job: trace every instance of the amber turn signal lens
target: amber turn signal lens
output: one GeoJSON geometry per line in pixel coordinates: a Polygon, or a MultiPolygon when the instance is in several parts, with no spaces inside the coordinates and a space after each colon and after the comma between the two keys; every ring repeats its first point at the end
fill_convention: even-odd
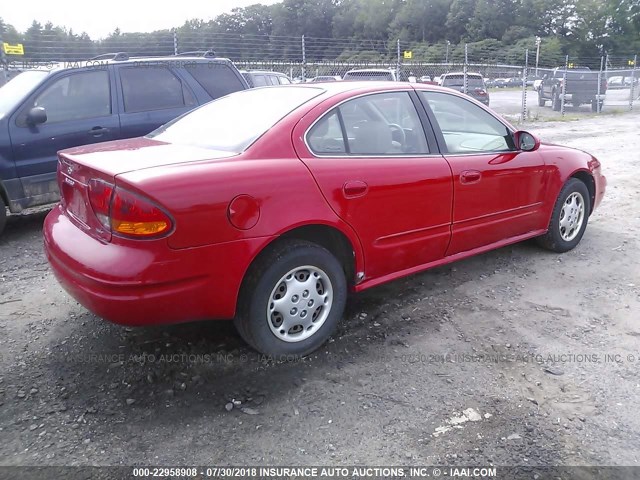
{"type": "Polygon", "coordinates": [[[128,221],[112,220],[112,230],[125,235],[136,236],[155,236],[169,229],[169,225],[166,221],[148,222],[134,222],[128,221]]]}

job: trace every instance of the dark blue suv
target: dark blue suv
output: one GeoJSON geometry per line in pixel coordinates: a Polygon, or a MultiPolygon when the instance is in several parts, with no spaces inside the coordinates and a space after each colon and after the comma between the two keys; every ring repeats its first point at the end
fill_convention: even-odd
{"type": "Polygon", "coordinates": [[[249,88],[246,81],[229,59],[216,58],[209,52],[198,52],[198,56],[184,56],[149,58],[131,58],[121,53],[98,57],[88,61],[56,64],[23,72],[0,88],[0,234],[6,223],[6,206],[13,214],[29,207],[56,202],[59,197],[56,179],[57,151],[76,146],[145,135],[165,123],[197,106],[235,91],[249,88]]]}

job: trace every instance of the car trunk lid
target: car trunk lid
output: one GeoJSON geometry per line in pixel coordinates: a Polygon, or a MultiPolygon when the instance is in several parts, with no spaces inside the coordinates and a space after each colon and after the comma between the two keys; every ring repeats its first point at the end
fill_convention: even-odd
{"type": "Polygon", "coordinates": [[[116,177],[124,173],[174,164],[202,161],[213,161],[238,155],[233,152],[225,152],[197,147],[165,143],[145,138],[138,138],[129,140],[109,142],[88,146],[78,147],[61,151],[58,156],[58,181],[61,197],[61,205],[67,215],[80,228],[90,235],[106,242],[111,241],[111,229],[95,212],[91,202],[110,202],[110,193],[116,186],[116,177]]]}

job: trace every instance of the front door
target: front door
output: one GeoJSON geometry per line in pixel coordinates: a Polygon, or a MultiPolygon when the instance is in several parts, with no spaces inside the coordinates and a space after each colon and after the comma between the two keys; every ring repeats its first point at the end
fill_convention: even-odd
{"type": "Polygon", "coordinates": [[[446,255],[459,253],[545,228],[543,206],[546,189],[545,164],[538,152],[524,152],[516,149],[510,132],[505,125],[488,112],[474,103],[460,96],[439,92],[421,91],[420,96],[430,109],[444,144],[445,156],[450,165],[453,174],[454,196],[452,239],[446,255]]]}
{"type": "Polygon", "coordinates": [[[107,68],[71,71],[48,82],[32,97],[10,122],[10,132],[17,173],[21,180],[25,197],[42,197],[57,192],[56,174],[57,162],[57,151],[71,147],[117,139],[120,128],[118,115],[112,113],[111,79],[107,68]],[[45,109],[47,121],[36,125],[30,124],[27,119],[28,111],[34,107],[41,107],[45,109]]]}

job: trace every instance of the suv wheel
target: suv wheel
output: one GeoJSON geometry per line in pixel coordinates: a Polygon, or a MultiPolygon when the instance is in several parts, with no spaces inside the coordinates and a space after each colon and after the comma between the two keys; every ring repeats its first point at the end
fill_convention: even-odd
{"type": "Polygon", "coordinates": [[[538,91],[538,106],[543,107],[546,105],[546,100],[542,97],[542,93],[540,88],[538,91]]]}
{"type": "Polygon", "coordinates": [[[6,210],[6,206],[2,197],[1,195],[0,198],[0,235],[1,235],[6,225],[7,215],[6,210]]]}
{"type": "Polygon", "coordinates": [[[560,97],[558,93],[557,92],[552,95],[552,109],[555,111],[561,111],[561,106],[562,106],[560,97]]]}

